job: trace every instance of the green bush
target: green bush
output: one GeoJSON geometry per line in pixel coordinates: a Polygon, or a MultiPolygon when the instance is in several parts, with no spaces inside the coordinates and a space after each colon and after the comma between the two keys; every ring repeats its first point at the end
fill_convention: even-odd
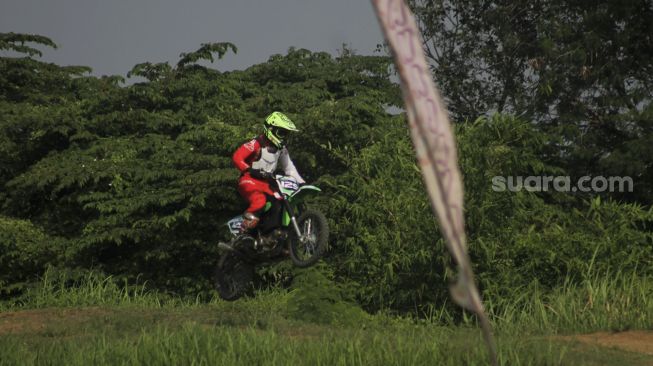
{"type": "Polygon", "coordinates": [[[30,283],[38,278],[46,269],[47,265],[57,265],[65,250],[63,240],[51,237],[28,221],[0,216],[0,298],[4,298],[22,293],[30,283]]]}
{"type": "MultiPolygon", "coordinates": [[[[556,192],[495,192],[492,188],[492,176],[565,175],[564,170],[549,163],[546,159],[552,139],[528,122],[508,115],[496,115],[457,127],[457,135],[465,186],[466,226],[471,257],[481,287],[487,297],[518,297],[521,288],[537,281],[547,292],[570,280],[578,284],[590,269],[607,273],[638,270],[643,276],[653,274],[653,210],[634,204],[624,204],[595,197],[556,192]]],[[[447,284],[451,262],[433,217],[414,158],[412,148],[402,121],[398,119],[395,124],[389,123],[384,127],[385,137],[350,158],[349,169],[340,176],[326,180],[329,194],[326,206],[333,223],[335,249],[330,260],[339,278],[357,283],[357,299],[369,309],[390,308],[405,311],[427,311],[433,304],[444,305],[448,298],[447,284]]]]}
{"type": "Polygon", "coordinates": [[[333,282],[332,275],[327,266],[318,266],[303,270],[296,276],[291,287],[291,291],[286,304],[285,313],[289,318],[321,324],[341,324],[354,325],[370,319],[366,313],[352,301],[351,292],[342,286],[333,282]]]}

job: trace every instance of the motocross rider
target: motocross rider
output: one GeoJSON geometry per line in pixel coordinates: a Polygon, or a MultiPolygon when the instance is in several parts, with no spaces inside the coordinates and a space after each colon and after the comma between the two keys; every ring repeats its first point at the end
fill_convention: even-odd
{"type": "Polygon", "coordinates": [[[274,173],[278,168],[283,171],[285,175],[293,177],[300,184],[305,183],[295,167],[284,144],[284,140],[288,133],[298,131],[293,122],[283,113],[276,111],[266,117],[264,124],[264,133],[250,140],[239,147],[234,153],[232,158],[236,167],[241,173],[238,184],[238,192],[248,201],[249,205],[244,214],[241,231],[245,232],[256,227],[259,221],[261,212],[267,201],[267,197],[275,197],[275,193],[270,189],[269,180],[274,177],[274,173]]]}

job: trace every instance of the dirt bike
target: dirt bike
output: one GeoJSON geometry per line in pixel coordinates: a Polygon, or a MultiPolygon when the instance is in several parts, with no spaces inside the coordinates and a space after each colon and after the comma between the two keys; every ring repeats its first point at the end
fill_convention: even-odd
{"type": "Polygon", "coordinates": [[[256,275],[255,269],[257,265],[285,260],[289,256],[295,266],[308,267],[314,264],[323,256],[328,244],[329,229],[326,217],[319,211],[306,207],[303,202],[304,195],[321,191],[318,187],[311,185],[300,185],[293,177],[276,175],[270,184],[275,196],[268,199],[259,223],[253,230],[242,232],[241,228],[243,221],[242,215],[237,216],[226,222],[232,237],[228,243],[220,242],[217,247],[223,252],[214,274],[214,285],[220,297],[225,300],[232,301],[241,297],[252,289],[256,275]]]}

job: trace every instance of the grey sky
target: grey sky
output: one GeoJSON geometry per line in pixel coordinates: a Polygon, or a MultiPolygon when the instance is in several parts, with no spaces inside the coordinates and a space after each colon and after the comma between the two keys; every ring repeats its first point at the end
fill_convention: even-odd
{"type": "Polygon", "coordinates": [[[334,53],[346,42],[360,54],[371,54],[383,39],[369,0],[182,0],[0,0],[0,32],[32,33],[48,36],[60,47],[55,50],[45,50],[43,60],[65,65],[83,65],[92,67],[94,75],[118,74],[124,76],[135,64],[146,61],[175,63],[180,53],[197,50],[201,43],[230,41],[238,47],[238,55],[229,55],[211,66],[221,70],[243,69],[254,64],[266,61],[271,54],[285,53],[290,46],[334,53]]]}

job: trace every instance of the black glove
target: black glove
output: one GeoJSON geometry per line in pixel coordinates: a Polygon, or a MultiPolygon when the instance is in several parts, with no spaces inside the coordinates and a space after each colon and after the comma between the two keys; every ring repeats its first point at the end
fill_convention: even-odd
{"type": "Polygon", "coordinates": [[[270,173],[262,170],[250,168],[249,167],[248,171],[250,175],[254,178],[263,180],[272,178],[274,176],[270,173]]]}

